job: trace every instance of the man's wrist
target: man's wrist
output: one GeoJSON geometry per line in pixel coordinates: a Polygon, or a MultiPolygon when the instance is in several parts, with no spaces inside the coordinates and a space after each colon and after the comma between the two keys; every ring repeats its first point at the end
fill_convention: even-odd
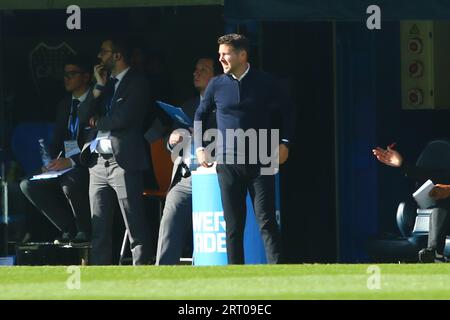
{"type": "Polygon", "coordinates": [[[281,146],[281,144],[285,145],[288,149],[290,146],[290,141],[287,139],[281,139],[280,144],[281,146]]]}
{"type": "Polygon", "coordinates": [[[71,163],[71,168],[75,167],[76,165],[75,161],[71,158],[69,158],[69,159],[71,163]]]}
{"type": "Polygon", "coordinates": [[[97,126],[97,122],[98,118],[96,117],[91,117],[89,120],[89,125],[91,128],[95,128],[97,126]]]}
{"type": "Polygon", "coordinates": [[[101,92],[105,89],[105,85],[100,83],[97,83],[94,88],[99,91],[101,92]]]}

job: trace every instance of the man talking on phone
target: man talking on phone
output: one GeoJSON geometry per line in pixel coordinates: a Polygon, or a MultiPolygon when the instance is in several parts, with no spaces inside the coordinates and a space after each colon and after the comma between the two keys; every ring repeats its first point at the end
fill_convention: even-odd
{"type": "Polygon", "coordinates": [[[145,77],[130,67],[130,47],[125,39],[111,38],[103,41],[98,56],[100,63],[94,67],[94,75],[97,82],[92,93],[80,109],[80,117],[88,122],[93,131],[81,153],[81,161],[89,166],[90,178],[89,192],[92,217],[92,237],[89,263],[93,265],[106,265],[112,263],[112,227],[115,203],[118,200],[129,238],[134,265],[149,264],[151,259],[149,228],[143,207],[143,173],[149,166],[148,145],[144,138],[145,121],[150,105],[149,85],[145,77]]]}

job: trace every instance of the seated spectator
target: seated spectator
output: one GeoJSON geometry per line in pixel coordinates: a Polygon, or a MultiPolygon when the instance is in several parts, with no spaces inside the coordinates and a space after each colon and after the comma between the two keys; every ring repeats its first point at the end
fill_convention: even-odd
{"type": "MultiPolygon", "coordinates": [[[[174,163],[170,190],[167,195],[159,232],[156,263],[158,265],[173,265],[178,263],[183,253],[183,250],[187,244],[191,255],[192,253],[192,191],[190,165],[192,161],[189,157],[185,157],[178,156],[174,163]]],[[[184,112],[193,119],[195,112],[211,78],[218,74],[218,67],[215,59],[207,58],[200,58],[197,62],[193,75],[193,83],[199,95],[187,101],[183,106],[184,112]]],[[[176,145],[182,141],[183,137],[178,130],[174,130],[170,135],[168,142],[168,148],[171,152],[176,145]]]]}
{"type": "MultiPolygon", "coordinates": [[[[450,221],[448,213],[450,209],[450,184],[437,184],[435,188],[430,192],[430,196],[437,201],[437,206],[442,209],[434,211],[430,217],[429,231],[427,248],[421,249],[418,254],[420,262],[427,263],[434,262],[437,254],[442,256],[445,245],[446,234],[450,234],[450,221]]],[[[419,181],[423,181],[430,179],[436,183],[450,183],[450,172],[437,170],[433,171],[406,164],[401,154],[388,145],[387,149],[383,149],[378,147],[371,151],[379,161],[389,166],[393,167],[400,168],[404,171],[405,175],[419,181]]]]}
{"type": "Polygon", "coordinates": [[[61,233],[61,237],[55,240],[56,244],[70,243],[77,244],[83,244],[89,241],[90,237],[91,219],[88,190],[89,182],[89,173],[87,167],[81,165],[79,159],[80,150],[85,141],[87,124],[80,122],[78,116],[78,107],[87,98],[91,77],[91,68],[89,62],[83,58],[75,56],[68,59],[64,65],[64,82],[65,88],[69,95],[61,101],[57,107],[55,130],[49,149],[52,160],[47,167],[43,167],[41,171],[58,171],[71,168],[71,170],[56,178],[40,180],[25,179],[20,184],[20,188],[29,201],[52,222],[61,233]]]}

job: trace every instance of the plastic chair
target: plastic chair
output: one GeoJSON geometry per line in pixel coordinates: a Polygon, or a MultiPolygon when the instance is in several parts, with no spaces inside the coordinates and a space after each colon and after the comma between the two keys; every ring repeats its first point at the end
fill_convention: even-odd
{"type": "Polygon", "coordinates": [[[429,142],[418,158],[416,164],[418,166],[426,169],[439,170],[445,170],[450,171],[450,142],[446,140],[435,140],[430,142],[429,142]]]}
{"type": "Polygon", "coordinates": [[[167,150],[164,139],[159,139],[154,142],[150,144],[152,161],[152,164],[156,180],[159,188],[155,190],[150,189],[144,190],[143,195],[147,197],[153,197],[158,199],[160,205],[159,210],[161,218],[162,215],[163,203],[168,192],[170,186],[173,164],[170,152],[167,150]]]}
{"type": "MultiPolygon", "coordinates": [[[[150,144],[151,155],[154,174],[158,185],[158,189],[145,189],[142,196],[156,199],[159,203],[159,218],[161,219],[163,211],[165,199],[170,187],[173,164],[170,152],[167,150],[164,139],[161,138],[150,144]]],[[[128,241],[128,231],[125,230],[120,254],[119,265],[123,263],[125,253],[125,249],[128,241]]]]}
{"type": "MultiPolygon", "coordinates": [[[[435,171],[436,170],[450,172],[450,142],[446,140],[437,140],[429,142],[421,153],[416,163],[416,166],[421,168],[435,171]]],[[[417,208],[416,212],[417,214],[414,227],[412,233],[415,234],[423,234],[427,235],[429,230],[429,222],[431,214],[434,210],[439,210],[438,208],[428,209],[421,209],[417,208]]]]}

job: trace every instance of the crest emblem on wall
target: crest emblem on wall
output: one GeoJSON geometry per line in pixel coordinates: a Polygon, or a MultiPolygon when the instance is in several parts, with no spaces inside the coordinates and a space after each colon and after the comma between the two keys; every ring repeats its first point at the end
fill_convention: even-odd
{"type": "Polygon", "coordinates": [[[65,41],[55,46],[51,46],[41,41],[29,54],[29,64],[32,77],[35,88],[39,95],[45,95],[47,91],[54,90],[55,86],[61,86],[63,78],[63,62],[69,57],[76,54],[76,53],[65,41]]]}

